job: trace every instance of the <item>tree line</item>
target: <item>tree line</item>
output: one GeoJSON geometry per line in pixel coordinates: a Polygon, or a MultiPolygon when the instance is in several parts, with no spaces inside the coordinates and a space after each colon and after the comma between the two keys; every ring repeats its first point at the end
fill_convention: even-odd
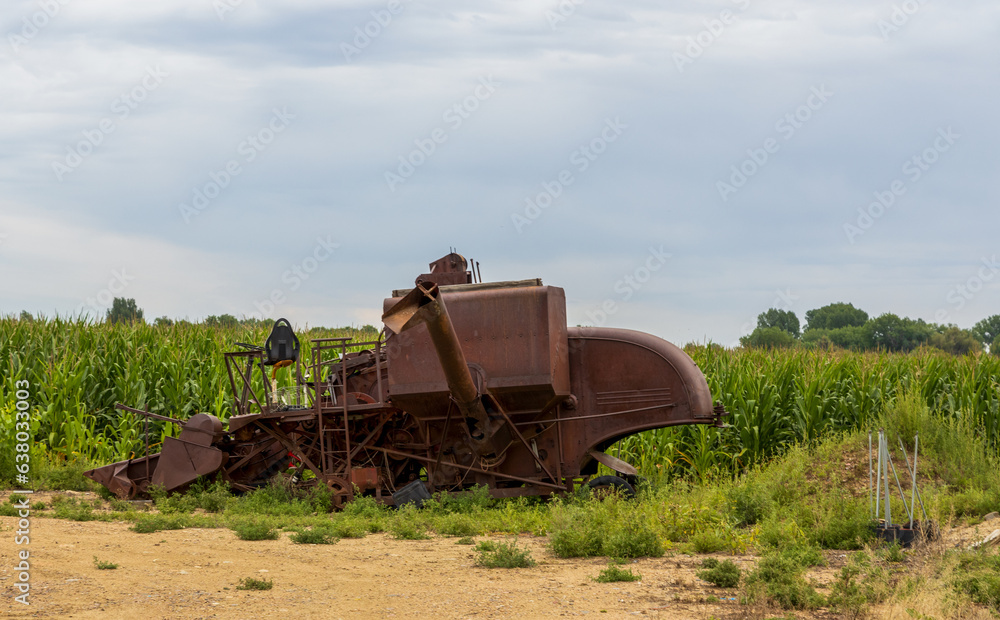
{"type": "Polygon", "coordinates": [[[771,308],[758,315],[757,325],[752,333],[739,339],[743,347],[768,347],[772,348],[797,346],[828,349],[836,347],[853,350],[880,350],[896,352],[907,352],[923,346],[933,347],[957,355],[978,352],[988,348],[990,352],[1000,355],[1000,313],[983,319],[970,329],[962,329],[953,324],[942,325],[887,313],[874,317],[850,303],[837,302],[805,312],[805,325],[802,329],[798,318],[793,311],[771,308]]]}

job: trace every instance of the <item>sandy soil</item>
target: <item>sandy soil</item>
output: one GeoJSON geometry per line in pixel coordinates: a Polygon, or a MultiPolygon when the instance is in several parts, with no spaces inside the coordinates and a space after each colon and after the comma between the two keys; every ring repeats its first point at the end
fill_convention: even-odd
{"type": "MultiPolygon", "coordinates": [[[[727,598],[736,592],[720,590],[694,577],[701,558],[681,556],[639,560],[629,567],[643,575],[642,582],[601,584],[592,580],[607,564],[606,559],[559,559],[546,550],[546,538],[520,536],[519,544],[528,546],[539,565],[529,569],[488,569],[475,567],[472,547],[456,544],[454,537],[402,542],[382,534],[360,539],[344,539],[334,545],[296,545],[284,533],[278,541],[240,541],[227,529],[191,529],[140,534],[129,531],[127,522],[77,522],[40,517],[32,518],[30,607],[13,601],[18,546],[13,543],[16,519],[4,516],[0,533],[0,616],[7,618],[284,618],[538,618],[564,616],[631,617],[638,615],[668,618],[744,617],[746,610],[727,598]],[[275,583],[270,591],[236,591],[235,586],[241,577],[268,578],[275,583]],[[97,570],[93,558],[120,564],[117,570],[97,570]]],[[[746,568],[754,559],[739,556],[735,560],[746,568]]]]}
{"type": "MultiPolygon", "coordinates": [[[[229,618],[544,618],[561,616],[687,618],[757,618],[786,615],[737,605],[735,591],[715,588],[694,576],[702,558],[668,553],[668,557],[638,560],[629,567],[643,575],[642,582],[601,584],[592,580],[607,564],[606,559],[560,559],[548,552],[545,537],[520,536],[518,544],[529,547],[539,566],[528,569],[487,569],[474,566],[475,551],[451,538],[401,542],[381,533],[361,539],[344,539],[334,545],[294,545],[285,534],[276,541],[239,541],[229,529],[192,529],[141,534],[131,532],[127,522],[76,522],[36,516],[31,521],[31,606],[15,603],[16,553],[26,547],[14,545],[16,518],[4,517],[0,519],[0,618],[140,618],[144,619],[229,618]],[[234,588],[242,577],[267,578],[275,583],[270,591],[239,591],[234,588]],[[120,564],[117,570],[97,570],[93,558],[120,564]]],[[[844,552],[827,552],[828,565],[809,574],[821,587],[829,585],[846,559],[844,552]]],[[[735,556],[741,568],[752,568],[754,556],[735,556]]],[[[823,611],[812,614],[795,613],[798,618],[833,616],[823,611]]],[[[980,526],[965,533],[971,541],[981,536],[980,526]]]]}

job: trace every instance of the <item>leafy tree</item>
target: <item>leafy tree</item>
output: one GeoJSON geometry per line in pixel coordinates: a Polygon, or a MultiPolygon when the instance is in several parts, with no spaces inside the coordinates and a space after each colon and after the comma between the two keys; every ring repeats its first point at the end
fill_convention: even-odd
{"type": "Polygon", "coordinates": [[[993,341],[989,348],[989,352],[994,355],[1000,356],[1000,335],[998,335],[993,341]]]}
{"type": "Polygon", "coordinates": [[[143,310],[138,307],[134,298],[123,298],[115,297],[112,303],[112,307],[107,311],[106,320],[111,323],[131,323],[136,321],[143,322],[144,318],[143,310]]]}
{"type": "Polygon", "coordinates": [[[166,316],[162,316],[155,319],[154,324],[157,327],[169,327],[174,325],[174,321],[166,316]]]}
{"type": "Polygon", "coordinates": [[[849,303],[838,302],[816,309],[810,310],[805,313],[806,329],[835,329],[844,327],[861,326],[865,324],[869,318],[868,314],[849,303]]]}
{"type": "Polygon", "coordinates": [[[867,322],[865,326],[869,341],[873,347],[889,351],[910,351],[927,342],[933,332],[933,328],[921,319],[914,320],[907,318],[903,318],[891,313],[887,313],[867,322]]]}
{"type": "MultiPolygon", "coordinates": [[[[971,329],[972,333],[976,336],[983,345],[987,345],[993,343],[1000,334],[1000,313],[989,317],[980,321],[971,329]]],[[[993,351],[991,346],[991,353],[993,351]]]]}
{"type": "Polygon", "coordinates": [[[757,328],[763,328],[776,327],[782,329],[797,338],[800,336],[800,324],[795,312],[771,308],[758,316],[757,328]]]}
{"type": "Polygon", "coordinates": [[[795,344],[796,340],[790,333],[779,327],[757,327],[750,335],[742,337],[740,340],[741,345],[745,347],[756,348],[780,348],[789,347],[795,344]]]}
{"type": "Polygon", "coordinates": [[[861,351],[872,348],[872,344],[870,340],[866,329],[862,326],[848,326],[834,329],[807,329],[802,336],[803,343],[812,344],[821,348],[826,348],[826,342],[841,348],[861,351]]]}
{"type": "Polygon", "coordinates": [[[219,316],[211,315],[204,320],[204,324],[211,327],[228,328],[239,326],[239,322],[237,318],[230,314],[224,314],[219,316]]]}
{"type": "Polygon", "coordinates": [[[29,322],[33,322],[35,317],[26,310],[22,310],[20,314],[20,321],[29,322]]]}
{"type": "Polygon", "coordinates": [[[937,333],[932,334],[928,342],[932,346],[955,355],[964,355],[970,352],[977,352],[981,351],[983,347],[979,339],[968,330],[961,329],[956,326],[952,325],[942,329],[937,333]]]}

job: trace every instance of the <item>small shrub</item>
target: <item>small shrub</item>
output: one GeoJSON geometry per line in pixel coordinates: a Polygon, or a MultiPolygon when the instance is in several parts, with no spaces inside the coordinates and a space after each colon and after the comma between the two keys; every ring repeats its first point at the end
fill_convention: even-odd
{"type": "Polygon", "coordinates": [[[456,544],[463,545],[473,545],[475,541],[472,537],[468,536],[460,538],[456,541],[456,544]]]}
{"type": "Polygon", "coordinates": [[[369,524],[359,518],[342,515],[330,523],[329,530],[332,535],[338,538],[363,538],[370,533],[369,524]]]}
{"type": "Polygon", "coordinates": [[[426,526],[416,515],[416,508],[408,507],[400,512],[396,519],[391,520],[387,528],[394,538],[405,540],[422,540],[429,539],[426,526]]]}
{"type": "Polygon", "coordinates": [[[113,570],[118,568],[120,566],[118,564],[100,560],[95,556],[93,556],[93,560],[95,567],[99,570],[113,570]]]}
{"type": "Polygon", "coordinates": [[[824,598],[803,578],[804,568],[792,558],[779,554],[768,554],[759,561],[757,568],[747,574],[745,600],[751,602],[763,598],[785,609],[809,610],[818,608],[825,603],[824,598]]]}
{"type": "Polygon", "coordinates": [[[702,554],[715,553],[721,551],[726,548],[726,541],[716,532],[712,530],[704,530],[696,533],[689,539],[695,552],[702,554]]]}
{"type": "Polygon", "coordinates": [[[891,591],[888,571],[872,562],[871,557],[862,550],[851,555],[846,566],[842,567],[832,585],[827,603],[838,612],[853,617],[859,617],[866,613],[869,605],[879,603],[887,599],[891,591]]]}
{"type": "Polygon", "coordinates": [[[639,520],[626,521],[622,527],[611,532],[607,537],[602,546],[602,553],[609,556],[619,558],[660,557],[664,555],[665,549],[658,535],[649,527],[639,520]]]}
{"type": "Polygon", "coordinates": [[[236,586],[236,590],[270,590],[273,586],[273,580],[261,579],[250,577],[240,579],[236,586]]]}
{"type": "Polygon", "coordinates": [[[279,539],[279,533],[276,527],[264,522],[252,521],[236,521],[229,526],[234,531],[239,539],[247,541],[274,540],[279,539]]]}
{"type": "Polygon", "coordinates": [[[307,530],[302,530],[294,533],[289,537],[293,543],[300,544],[334,544],[340,540],[336,538],[327,530],[314,528],[307,530]]]}
{"type": "Polygon", "coordinates": [[[733,518],[734,524],[738,527],[752,526],[762,521],[767,514],[770,504],[770,500],[762,484],[745,482],[727,489],[726,498],[730,505],[730,514],[733,518]]]}
{"type": "Polygon", "coordinates": [[[736,587],[739,583],[742,572],[736,564],[728,559],[721,562],[714,558],[707,558],[702,561],[703,570],[697,572],[697,576],[702,579],[719,587],[728,588],[736,587]]]}
{"type": "Polygon", "coordinates": [[[628,582],[641,581],[642,577],[640,573],[633,573],[631,569],[625,569],[615,562],[611,562],[605,570],[604,568],[594,580],[601,583],[622,582],[628,582]]]}
{"type": "Polygon", "coordinates": [[[487,550],[482,542],[477,548],[479,554],[476,560],[476,565],[488,568],[523,568],[532,567],[537,564],[531,557],[529,549],[520,549],[515,542],[499,542],[493,544],[493,550],[487,550]]]}

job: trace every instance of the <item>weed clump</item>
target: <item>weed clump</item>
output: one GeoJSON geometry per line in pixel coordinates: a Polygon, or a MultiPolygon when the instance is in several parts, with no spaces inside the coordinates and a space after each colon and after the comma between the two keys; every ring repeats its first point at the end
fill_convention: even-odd
{"type": "Polygon", "coordinates": [[[236,521],[230,524],[230,528],[234,531],[239,539],[247,541],[274,540],[279,539],[279,533],[277,528],[265,522],[246,520],[248,521],[236,521]]]}
{"type": "Polygon", "coordinates": [[[340,540],[333,536],[330,531],[324,529],[314,528],[313,529],[303,530],[294,533],[290,535],[291,542],[298,544],[335,544],[340,540]]]}
{"type": "Polygon", "coordinates": [[[981,551],[966,551],[958,554],[958,563],[954,571],[952,586],[958,591],[966,595],[975,603],[989,607],[994,611],[1000,612],[1000,555],[991,555],[981,551]]]}
{"type": "Polygon", "coordinates": [[[273,580],[262,579],[258,579],[250,577],[240,579],[236,587],[237,590],[270,590],[273,586],[273,580]]]}
{"type": "Polygon", "coordinates": [[[885,601],[890,593],[889,572],[873,561],[871,555],[864,551],[858,551],[851,555],[846,566],[842,567],[832,586],[828,601],[829,605],[839,612],[855,617],[863,616],[869,605],[885,601]]]}
{"type": "Polygon", "coordinates": [[[530,552],[527,548],[520,549],[514,541],[504,542],[482,541],[476,548],[478,555],[475,561],[476,565],[488,568],[524,568],[536,566],[536,561],[532,559],[530,552]]]}
{"type": "Polygon", "coordinates": [[[744,601],[751,603],[764,599],[785,609],[806,610],[816,609],[825,604],[825,600],[804,577],[805,567],[793,554],[772,552],[761,559],[755,569],[747,574],[744,601]]]}
{"type": "Polygon", "coordinates": [[[624,501],[612,495],[602,501],[588,500],[577,505],[567,504],[553,506],[551,513],[550,546],[555,554],[561,557],[586,557],[603,555],[622,558],[649,557],[661,557],[666,550],[660,537],[634,503],[624,501]]]}
{"type": "Polygon", "coordinates": [[[95,566],[98,570],[112,570],[116,569],[120,566],[116,563],[99,560],[97,556],[93,556],[93,562],[95,566]]]}
{"type": "Polygon", "coordinates": [[[620,582],[628,582],[641,581],[642,577],[640,573],[634,573],[631,569],[621,568],[622,560],[612,560],[606,569],[603,569],[595,579],[595,581],[603,583],[620,582]]]}
{"type": "Polygon", "coordinates": [[[702,561],[702,570],[696,573],[698,577],[718,587],[729,588],[736,587],[739,583],[742,573],[741,569],[733,562],[729,560],[720,561],[714,558],[707,558],[702,561]]]}

